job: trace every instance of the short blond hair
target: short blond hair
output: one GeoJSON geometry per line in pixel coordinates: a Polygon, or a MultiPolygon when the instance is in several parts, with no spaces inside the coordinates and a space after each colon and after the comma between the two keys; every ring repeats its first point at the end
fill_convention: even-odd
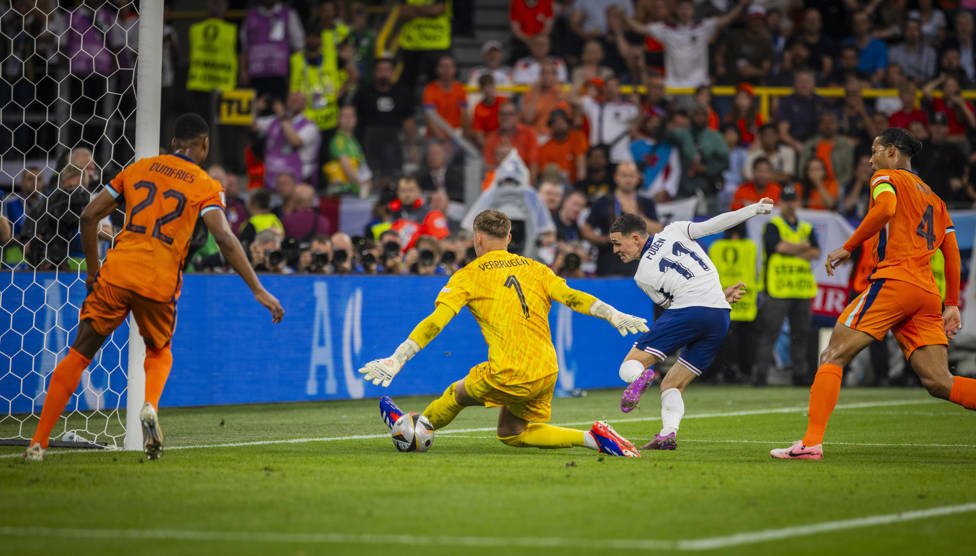
{"type": "Polygon", "coordinates": [[[501,212],[496,210],[485,210],[475,217],[473,227],[475,232],[483,232],[493,237],[502,239],[507,238],[511,230],[511,221],[508,216],[501,212]]]}

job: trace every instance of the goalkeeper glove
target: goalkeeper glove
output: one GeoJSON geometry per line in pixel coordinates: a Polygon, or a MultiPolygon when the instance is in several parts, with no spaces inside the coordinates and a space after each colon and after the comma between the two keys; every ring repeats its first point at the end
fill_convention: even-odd
{"type": "Polygon", "coordinates": [[[402,368],[406,361],[413,357],[420,350],[420,346],[413,339],[408,339],[400,345],[391,357],[370,361],[357,371],[364,375],[364,379],[377,386],[388,387],[394,378],[402,368]]]}
{"type": "Polygon", "coordinates": [[[647,332],[649,329],[646,324],[646,319],[620,312],[611,306],[599,300],[595,300],[591,306],[590,310],[590,314],[604,319],[611,323],[619,332],[623,337],[630,333],[647,332]]]}

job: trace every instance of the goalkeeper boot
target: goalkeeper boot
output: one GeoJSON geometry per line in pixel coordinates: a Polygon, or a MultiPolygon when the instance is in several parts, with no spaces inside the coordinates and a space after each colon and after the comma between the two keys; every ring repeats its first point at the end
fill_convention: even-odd
{"type": "Polygon", "coordinates": [[[630,441],[620,435],[608,424],[604,421],[597,421],[592,427],[589,432],[598,444],[600,453],[617,456],[630,457],[641,457],[639,452],[630,441]]]}
{"type": "Polygon", "coordinates": [[[667,435],[655,435],[655,438],[642,447],[642,449],[657,450],[676,450],[676,433],[672,432],[667,435]]]}
{"type": "Polygon", "coordinates": [[[157,459],[162,455],[163,449],[163,434],[161,429],[156,411],[150,402],[145,402],[140,413],[140,420],[142,425],[144,441],[144,450],[148,460],[153,460],[157,459]]]}
{"type": "Polygon", "coordinates": [[[653,384],[657,376],[653,368],[646,368],[636,380],[626,387],[623,393],[620,406],[621,412],[628,413],[637,407],[641,396],[645,390],[653,384]]]}
{"type": "Polygon", "coordinates": [[[24,452],[23,457],[23,461],[38,462],[43,460],[45,450],[41,446],[40,442],[35,442],[24,452]]]}
{"type": "Polygon", "coordinates": [[[393,401],[389,396],[382,396],[379,401],[379,404],[381,416],[384,422],[390,430],[403,414],[403,412],[393,401]]]}
{"type": "Polygon", "coordinates": [[[776,449],[770,451],[770,455],[774,458],[779,459],[800,459],[821,460],[823,455],[822,444],[818,444],[814,446],[804,446],[802,441],[795,441],[792,446],[788,448],[776,449]]]}

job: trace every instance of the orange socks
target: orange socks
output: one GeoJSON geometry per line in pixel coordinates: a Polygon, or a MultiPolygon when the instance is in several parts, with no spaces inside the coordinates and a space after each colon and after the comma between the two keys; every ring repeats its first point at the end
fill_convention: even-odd
{"type": "Polygon", "coordinates": [[[955,376],[949,397],[950,401],[971,410],[976,410],[976,379],[967,378],[959,376],[955,376]]]}
{"type": "Polygon", "coordinates": [[[153,350],[147,349],[144,365],[146,375],[145,394],[145,401],[151,403],[154,408],[158,410],[159,401],[172,366],[173,358],[169,344],[166,347],[158,350],[153,350]]]}
{"type": "Polygon", "coordinates": [[[842,379],[842,368],[833,364],[823,364],[818,369],[811,390],[808,415],[808,428],[802,442],[804,446],[814,446],[822,443],[827,423],[839,397],[842,379]]]}
{"type": "Polygon", "coordinates": [[[69,349],[68,355],[57,365],[51,376],[37,429],[31,441],[31,445],[37,442],[41,443],[42,448],[47,449],[51,432],[58,421],[71,396],[77,388],[84,370],[92,361],[73,349],[69,349]]]}

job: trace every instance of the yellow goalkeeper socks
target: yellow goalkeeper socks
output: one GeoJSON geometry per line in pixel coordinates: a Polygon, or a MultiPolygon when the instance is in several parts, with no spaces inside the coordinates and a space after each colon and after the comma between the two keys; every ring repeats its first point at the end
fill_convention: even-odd
{"type": "Polygon", "coordinates": [[[500,441],[508,445],[516,447],[561,448],[567,448],[585,445],[585,432],[577,430],[537,423],[529,423],[525,431],[518,435],[507,437],[497,437],[500,441]]]}
{"type": "Polygon", "coordinates": [[[455,400],[455,388],[453,382],[444,392],[441,397],[431,402],[423,412],[423,416],[427,417],[435,429],[439,429],[451,423],[464,407],[455,400]]]}

